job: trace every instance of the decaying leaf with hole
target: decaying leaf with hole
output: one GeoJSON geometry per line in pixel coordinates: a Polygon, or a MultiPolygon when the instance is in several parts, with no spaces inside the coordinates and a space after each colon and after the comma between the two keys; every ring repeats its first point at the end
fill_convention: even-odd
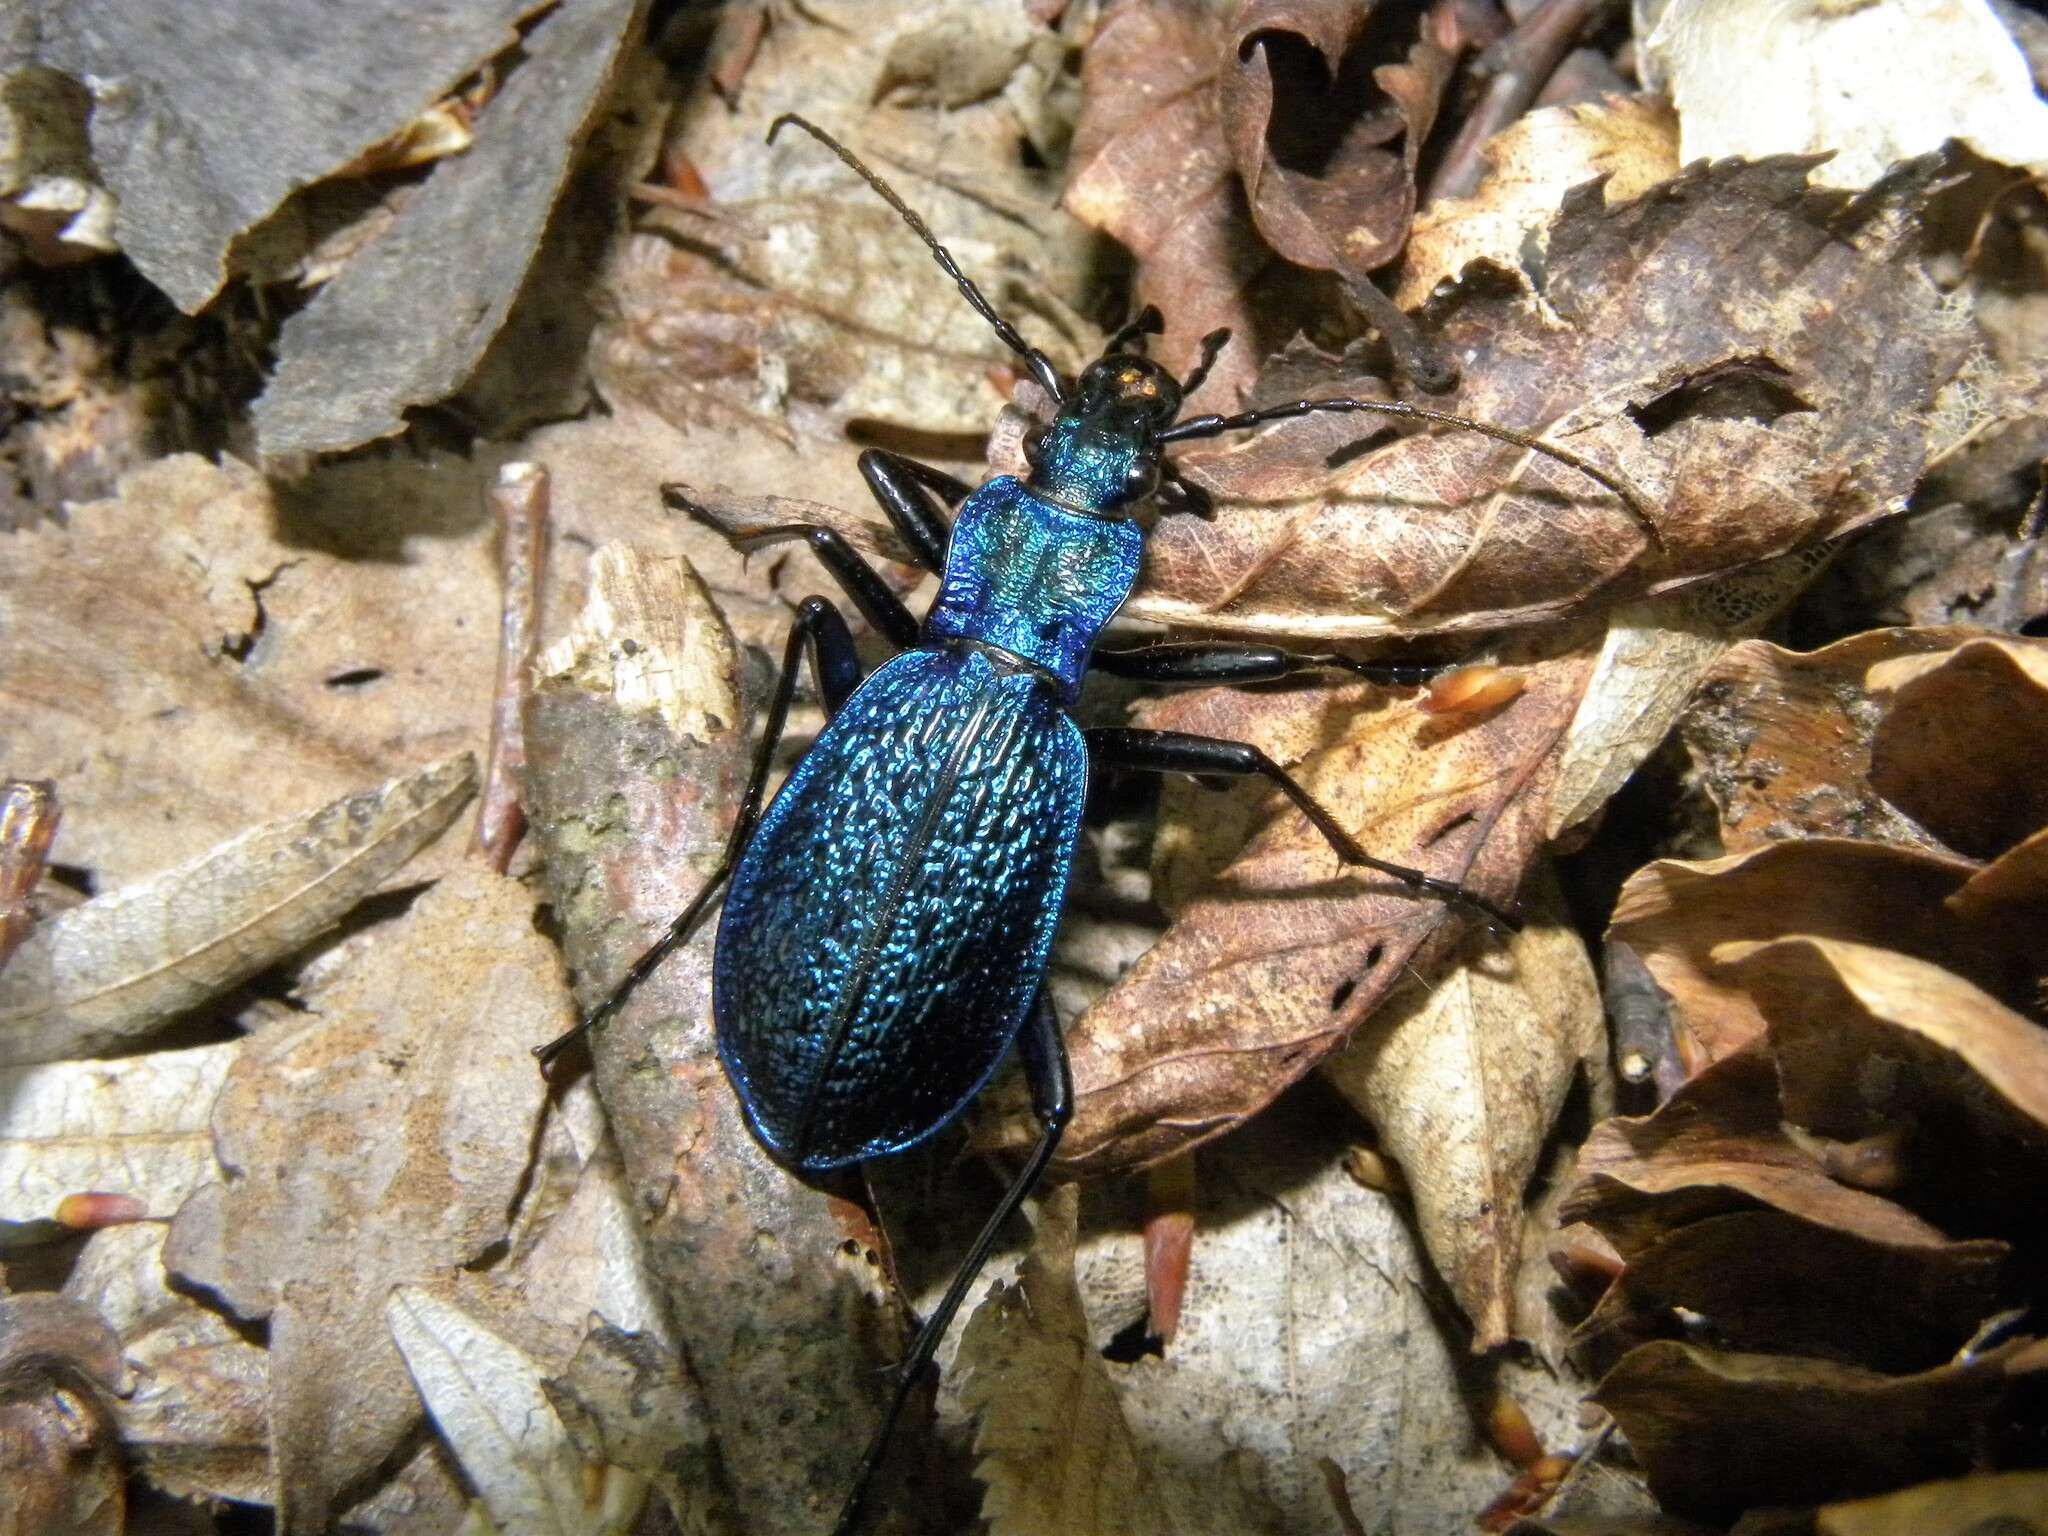
{"type": "Polygon", "coordinates": [[[1399,1162],[1414,1200],[1417,1224],[1434,1264],[1473,1325],[1473,1349],[1490,1350],[1508,1342],[1516,1326],[1513,1307],[1524,1226],[1524,1195],[1564,1098],[1579,1070],[1604,1071],[1605,1033],[1598,985],[1583,943],[1573,929],[1546,917],[1501,944],[1484,931],[1467,936],[1444,971],[1389,998],[1321,1070],[1378,1130],[1380,1146],[1399,1162]]]}
{"type": "Polygon", "coordinates": [[[1656,96],[1639,95],[1533,110],[1487,141],[1481,152],[1488,168],[1472,196],[1437,200],[1417,216],[1405,254],[1396,299],[1407,308],[1422,305],[1440,284],[1458,279],[1471,262],[1483,259],[1505,270],[1524,269],[1533,280],[1547,248],[1550,225],[1571,188],[1602,178],[1608,205],[1629,201],[1678,173],[1677,122],[1667,102],[1656,96]]]}
{"type": "MultiPolygon", "coordinates": [[[[1900,510],[1927,464],[1979,420],[1944,395],[1981,349],[1963,319],[1909,259],[1923,205],[1944,161],[1914,161],[1861,199],[1806,192],[1803,161],[1697,167],[1611,209],[1594,186],[1571,193],[1553,229],[1543,289],[1485,267],[1433,301],[1422,318],[1464,362],[1460,392],[1427,404],[1535,432],[1634,483],[1657,540],[1616,497],[1565,466],[1469,433],[1428,432],[1345,458],[1304,493],[1299,466],[1322,459],[1327,422],[1314,419],[1180,455],[1183,472],[1218,500],[1216,517],[1162,516],[1148,543],[1147,579],[1129,614],[1229,635],[1337,639],[1495,628],[1670,589],[1810,545],[1900,510]]],[[[1290,377],[1290,391],[1327,396],[1354,392],[1357,367],[1332,358],[1319,388],[1290,377]]],[[[1355,420],[1349,442],[1370,442],[1381,424],[1355,420]]]]}
{"type": "Polygon", "coordinates": [[[177,1277],[215,1293],[243,1319],[270,1318],[272,1448],[280,1531],[324,1530],[341,1491],[392,1453],[418,1421],[419,1404],[385,1328],[382,1300],[391,1287],[475,1261],[505,1236],[513,1200],[526,1174],[544,1089],[529,1050],[567,1027],[571,1015],[555,949],[534,929],[534,898],[515,882],[467,864],[432,888],[399,923],[308,998],[305,1022],[278,1025],[246,1041],[215,1106],[215,1149],[230,1178],[195,1192],[175,1219],[163,1262],[177,1277]]]}
{"type": "Polygon", "coordinates": [[[448,826],[476,789],[476,761],[468,752],[283,822],[257,827],[184,864],[66,911],[38,927],[0,977],[0,1062],[26,1063],[105,1053],[134,1040],[295,952],[335,923],[448,826]]]}

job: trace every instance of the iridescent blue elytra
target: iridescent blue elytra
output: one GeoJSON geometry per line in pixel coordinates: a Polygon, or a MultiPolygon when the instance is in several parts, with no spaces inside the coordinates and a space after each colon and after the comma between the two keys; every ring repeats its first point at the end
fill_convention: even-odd
{"type": "Polygon", "coordinates": [[[987,483],[961,506],[940,591],[922,627],[923,646],[888,661],[839,710],[764,814],[731,881],[715,950],[714,999],[720,1052],[754,1132],[780,1161],[819,1171],[907,1147],[943,1128],[979,1090],[1007,1052],[1038,995],[1065,892],[1089,776],[1083,736],[1068,715],[1097,635],[1135,584],[1143,544],[1135,523],[1066,507],[1008,477],[987,483]]]}

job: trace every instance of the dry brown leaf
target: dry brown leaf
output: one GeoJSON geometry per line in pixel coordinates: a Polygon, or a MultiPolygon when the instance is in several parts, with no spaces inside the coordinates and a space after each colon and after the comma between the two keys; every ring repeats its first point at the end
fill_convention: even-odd
{"type": "Polygon", "coordinates": [[[528,1052],[566,1027],[569,1009],[555,950],[534,928],[534,898],[515,882],[466,864],[442,881],[326,985],[308,997],[307,1021],[276,1026],[247,1041],[215,1108],[216,1153],[231,1179],[196,1192],[174,1222],[164,1264],[183,1280],[214,1291],[243,1318],[270,1318],[272,1444],[280,1531],[324,1530],[341,1490],[386,1458],[418,1422],[419,1404],[385,1330],[382,1301],[390,1287],[472,1262],[505,1236],[513,1199],[525,1176],[545,1087],[528,1052]]]}
{"type": "Polygon", "coordinates": [[[1321,1070],[1378,1130],[1380,1145],[1399,1162],[1414,1198],[1417,1224],[1432,1260],[1474,1327],[1473,1349],[1491,1350],[1507,1343],[1518,1325],[1513,1309],[1524,1224],[1524,1197],[1554,1119],[1583,1063],[1596,1072],[1604,1066],[1605,1034],[1599,987],[1582,941],[1572,927],[1543,919],[1503,943],[1483,932],[1467,938],[1447,971],[1389,1000],[1321,1070]]]}
{"type": "Polygon", "coordinates": [[[1786,932],[1856,942],[1877,934],[1893,950],[1944,966],[2015,1008],[2032,1004],[2040,968],[2033,936],[2024,924],[1969,921],[1945,904],[1975,873],[1977,866],[1965,860],[1873,843],[1818,838],[1766,845],[1720,860],[1697,863],[1663,860],[1645,866],[1623,886],[1608,936],[1635,949],[1671,1000],[1685,1050],[1694,1066],[1725,1057],[1762,1033],[1766,1022],[1754,999],[1733,978],[1720,974],[1711,957],[1719,944],[1775,939],[1786,932]]]}
{"type": "Polygon", "coordinates": [[[1247,0],[1232,15],[1216,79],[1220,126],[1259,233],[1274,250],[1297,266],[1337,272],[1354,291],[1403,248],[1416,201],[1415,171],[1455,59],[1436,39],[1446,29],[1423,22],[1420,38],[1402,54],[1394,38],[1375,38],[1392,61],[1368,69],[1369,59],[1347,57],[1367,35],[1369,21],[1402,36],[1405,9],[1361,6],[1346,0],[1247,0]]]}
{"type": "MultiPolygon", "coordinates": [[[[1662,536],[1659,551],[1616,498],[1560,464],[1468,434],[1414,435],[1324,469],[1313,493],[1300,491],[1300,465],[1324,462],[1331,417],[1275,425],[1259,435],[1181,455],[1182,470],[1221,503],[1213,522],[1188,514],[1161,517],[1148,545],[1147,584],[1127,610],[1133,616],[1237,635],[1355,638],[1497,627],[1685,585],[1809,545],[1900,510],[1928,460],[1952,444],[1958,428],[1934,416],[1937,402],[1978,350],[1965,324],[1902,251],[1909,248],[1940,160],[1916,162],[1862,200],[1807,193],[1800,161],[1696,167],[1630,203],[1608,209],[1594,186],[1572,193],[1554,229],[1542,292],[1488,268],[1436,300],[1424,316],[1465,368],[1459,394],[1430,404],[1546,435],[1636,484],[1662,536]]],[[[1326,366],[1314,395],[1350,392],[1360,371],[1338,358],[1326,366]]],[[[1374,425],[1353,423],[1344,441],[1368,441],[1374,425]]]]}
{"type": "Polygon", "coordinates": [[[2003,1536],[2041,1536],[2048,1531],[2048,1471],[2025,1471],[2001,1473],[1981,1473],[1854,1502],[1830,1504],[1814,1513],[1817,1536],[1982,1536],[1993,1531],[2003,1536]]]}
{"type": "Polygon", "coordinates": [[[1866,674],[1892,658],[1948,651],[1971,632],[1952,627],[1868,631],[1807,654],[1789,651],[1763,641],[1749,641],[1727,652],[1703,680],[1681,727],[1702,787],[1717,805],[1723,848],[1731,855],[1796,836],[1837,836],[1940,852],[1942,845],[1870,785],[1872,741],[1885,707],[1866,684],[1866,674]]]}
{"type": "Polygon", "coordinates": [[[1208,400],[1233,404],[1253,377],[1260,356],[1285,342],[1302,319],[1299,285],[1263,282],[1276,257],[1258,237],[1245,209],[1221,125],[1215,81],[1225,42],[1215,13],[1185,0],[1125,0],[1105,14],[1082,59],[1084,105],[1072,143],[1064,205],[1084,222],[1120,241],[1137,259],[1132,305],[1157,304],[1168,326],[1153,350],[1169,367],[1184,368],[1196,357],[1201,336],[1228,327],[1237,339],[1203,393],[1208,400]]]}
{"type": "Polygon", "coordinates": [[[475,759],[468,752],[285,821],[251,829],[193,860],[60,913],[37,928],[0,979],[0,1062],[16,1064],[103,1054],[131,1042],[296,952],[372,893],[449,824],[477,787],[475,759]]]}
{"type": "Polygon", "coordinates": [[[114,1335],[88,1306],[54,1294],[0,1295],[0,1379],[7,1387],[0,1399],[0,1485],[7,1493],[0,1505],[0,1532],[7,1536],[119,1536],[126,1528],[126,1481],[120,1446],[102,1395],[129,1390],[131,1382],[114,1335]]]}
{"type": "Polygon", "coordinates": [[[2008,1250],[2004,1243],[1982,1240],[1915,1244],[1873,1241],[1823,1224],[1769,1209],[1728,1212],[1679,1227],[1636,1251],[1575,1337],[1582,1345],[1613,1353],[1654,1338],[1683,1338],[1682,1309],[1722,1347],[1743,1351],[1800,1353],[1844,1360],[1895,1373],[1932,1368],[1951,1358],[1999,1304],[2008,1250]],[[1883,1298],[1879,1305],[1851,1305],[1851,1298],[1883,1298]]]}
{"type": "Polygon", "coordinates": [[[54,785],[47,781],[9,780],[0,783],[0,969],[4,969],[17,949],[35,926],[35,912],[30,902],[42,877],[61,817],[54,785]]]}
{"type": "Polygon", "coordinates": [[[1998,1464],[1997,1428],[2030,1397],[2037,1402],[2048,1363],[2048,1343],[2019,1340],[1964,1362],[1908,1376],[1888,1376],[1833,1362],[1782,1356],[1719,1353],[1664,1340],[1637,1348],[1604,1378],[1593,1399],[1612,1412],[1644,1466],[1661,1502],[1678,1514],[1725,1520],[1755,1504],[1801,1504],[1891,1488],[1919,1479],[1956,1473],[1989,1457],[1998,1464]]]}
{"type": "Polygon", "coordinates": [[[1419,307],[1441,283],[1458,279],[1470,262],[1483,258],[1506,270],[1531,268],[1546,252],[1548,230],[1570,188],[1601,178],[1609,205],[1630,200],[1678,173],[1677,120],[1666,100],[1654,95],[1610,96],[1600,102],[1548,107],[1527,113],[1483,145],[1487,174],[1471,197],[1436,200],[1416,217],[1396,298],[1405,307],[1419,307]]]}
{"type": "Polygon", "coordinates": [[[1782,1128],[1774,1064],[1759,1046],[1719,1061],[1689,1081],[1652,1116],[1602,1121],[1579,1151],[1579,1184],[1561,1205],[1560,1220],[1590,1222],[1629,1260],[1669,1231],[1715,1215],[1763,1207],[1878,1244],[1900,1247],[1937,1247],[1946,1240],[1941,1230],[1887,1200],[1837,1183],[1782,1128]]]}
{"type": "MultiPolygon", "coordinates": [[[[648,1262],[699,1382],[724,1478],[736,1504],[761,1533],[812,1533],[845,1496],[890,1384],[883,1367],[901,1354],[902,1315],[864,1254],[856,1208],[798,1182],[771,1161],[748,1131],[715,1052],[709,1005],[713,925],[707,923],[629,995],[591,1041],[597,1082],[645,1233],[648,1262]],[[816,1408],[800,1416],[787,1412],[793,1394],[816,1408]]],[[[593,1007],[693,896],[723,848],[751,755],[727,641],[678,646],[692,667],[655,678],[628,665],[627,678],[664,684],[666,697],[639,692],[630,711],[616,700],[614,659],[630,657],[643,636],[725,628],[706,590],[685,562],[623,552],[593,567],[600,590],[578,629],[582,652],[556,654],[526,704],[531,824],[544,849],[548,887],[585,1005],[593,1007]],[[704,741],[674,735],[663,716],[706,721],[704,741]]],[[[931,1529],[937,1513],[906,1499],[877,1503],[880,1530],[895,1536],[931,1529]]]]}
{"type": "Polygon", "coordinates": [[[233,1042],[129,1057],[111,1061],[62,1062],[0,1071],[0,1223],[50,1221],[64,1197],[84,1192],[126,1195],[138,1200],[143,1214],[168,1219],[194,1189],[219,1177],[209,1126],[213,1101],[242,1044],[233,1042]]]}
{"type": "MultiPolygon", "coordinates": [[[[1072,1174],[1091,1174],[1153,1162],[1241,1123],[1338,1046],[1432,942],[1446,943],[1469,919],[1383,875],[1346,871],[1326,842],[1292,806],[1259,786],[1224,804],[1185,804],[1193,835],[1160,844],[1159,895],[1176,924],[1068,1033],[1077,1112],[1061,1146],[1060,1164],[1072,1174]]],[[[1502,900],[1512,896],[1541,840],[1552,751],[1578,704],[1590,658],[1563,638],[1555,651],[1512,668],[1527,686],[1511,704],[1478,721],[1437,720],[1415,703],[1357,683],[1263,692],[1211,689],[1158,701],[1143,716],[1144,725],[1254,742],[1302,783],[1367,849],[1502,900]]],[[[1031,1133],[1019,1102],[1005,1125],[1009,1144],[1025,1144],[1031,1133]]]]}
{"type": "Polygon", "coordinates": [[[2048,906],[2048,828],[2020,842],[1972,876],[1964,886],[1947,898],[1949,904],[1965,921],[1981,921],[1996,913],[2003,921],[2025,921],[2028,909],[2048,906]]]}
{"type": "Polygon", "coordinates": [[[2039,1194],[2048,1181],[2048,1031],[1937,964],[1857,943],[1799,937],[1762,944],[1731,944],[1714,954],[1768,1016],[1786,1118],[1824,1137],[1850,1142],[1879,1133],[1907,1133],[1905,1186],[1898,1197],[1952,1231],[2014,1235],[2037,1243],[2039,1194]]]}
{"type": "Polygon", "coordinates": [[[178,1498],[267,1503],[272,1495],[269,1436],[268,1354],[217,1312],[170,1285],[161,1260],[168,1226],[148,1221],[99,1232],[87,1243],[64,1287],[64,1294],[94,1309],[120,1337],[122,1357],[134,1373],[135,1389],[110,1404],[124,1446],[152,1485],[178,1498]]]}
{"type": "MultiPolygon", "coordinates": [[[[10,659],[6,689],[0,691],[0,751],[12,771],[56,778],[67,809],[59,857],[111,888],[156,873],[244,831],[464,749],[483,751],[497,628],[497,576],[480,495],[485,473],[465,459],[369,460],[324,468],[280,495],[247,465],[180,454],[126,476],[117,499],[71,508],[68,527],[46,525],[0,536],[0,650],[10,659]]],[[[460,841],[446,838],[412,872],[423,879],[446,869],[460,841]]]]}
{"type": "Polygon", "coordinates": [[[1892,694],[1890,706],[1871,740],[1869,780],[1873,789],[1928,828],[1948,846],[1970,857],[1991,858],[2048,824],[2048,788],[2040,771],[2041,742],[2048,739],[2048,642],[1999,637],[1972,639],[1944,657],[1903,658],[1874,666],[1868,683],[1874,691],[1892,694]]]}
{"type": "Polygon", "coordinates": [[[1990,159],[2048,171],[2048,105],[2039,100],[2019,49],[1986,0],[1927,0],[1911,5],[1782,5],[1773,0],[1672,0],[1643,45],[1651,83],[1673,97],[1681,122],[1681,159],[1807,154],[1832,155],[1814,169],[1816,183],[1839,187],[1868,187],[1892,164],[1960,139],[1990,159]]]}
{"type": "Polygon", "coordinates": [[[1056,1530],[1066,1536],[1169,1536],[1175,1529],[1152,1487],[1147,1461],[1124,1419],[1103,1361],[1092,1346],[1074,1271],[1078,1194],[1071,1187],[1054,1192],[1041,1210],[1037,1235],[1016,1287],[998,1287],[970,1318],[960,1341],[955,1367],[967,1373],[961,1387],[961,1404],[976,1420],[977,1474],[988,1488],[983,1512],[994,1536],[1032,1536],[1056,1530]]]}

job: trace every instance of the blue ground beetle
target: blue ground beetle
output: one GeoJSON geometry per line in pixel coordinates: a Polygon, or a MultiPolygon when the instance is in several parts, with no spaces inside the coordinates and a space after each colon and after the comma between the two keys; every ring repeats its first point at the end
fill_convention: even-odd
{"type": "MultiPolygon", "coordinates": [[[[1163,684],[1251,683],[1332,667],[1395,683],[1417,682],[1429,670],[1244,644],[1186,643],[1098,649],[1097,638],[1137,581],[1145,539],[1129,510],[1167,485],[1188,496],[1163,455],[1168,445],[1317,411],[1377,413],[1469,428],[1561,460],[1612,491],[1647,525],[1639,498],[1598,466],[1520,433],[1405,404],[1331,398],[1175,421],[1228,337],[1216,332],[1184,381],[1137,350],[1159,320],[1151,309],[1111,337],[1102,356],[1071,382],[992,307],[914,211],[835,139],[800,117],[781,117],[828,146],[892,205],[1057,405],[1055,419],[1026,439],[1029,478],[999,477],[977,488],[879,448],[862,455],[861,472],[904,543],[942,585],[922,624],[841,535],[819,525],[760,526],[734,536],[741,549],[805,541],[868,621],[900,653],[865,678],[842,613],[823,596],[803,600],[789,636],[759,750],[723,860],[698,896],[590,1019],[595,1023],[691,929],[729,879],[712,968],[718,1051],[753,1133],[781,1165],[810,1176],[915,1146],[954,1121],[1016,1045],[1043,1133],[918,1334],[835,1530],[851,1532],[899,1414],[1002,1228],[1049,1164],[1071,1111],[1071,1077],[1044,979],[1074,856],[1091,765],[1161,774],[1264,777],[1294,803],[1342,858],[1514,927],[1511,913],[1473,891],[1369,854],[1283,769],[1250,744],[1155,730],[1080,728],[1071,713],[1088,670],[1163,684]],[[829,722],[764,811],[765,783],[806,652],[829,722]]],[[[685,492],[669,487],[671,504],[694,511],[685,492]]]]}

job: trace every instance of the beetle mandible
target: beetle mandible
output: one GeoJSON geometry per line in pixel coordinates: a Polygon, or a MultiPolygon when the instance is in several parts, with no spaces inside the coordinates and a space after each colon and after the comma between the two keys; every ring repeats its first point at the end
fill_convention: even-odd
{"type": "Polygon", "coordinates": [[[975,489],[940,471],[878,448],[863,453],[859,468],[900,538],[942,585],[921,625],[885,581],[836,531],[809,523],[749,528],[733,538],[742,550],[803,540],[897,655],[864,677],[843,615],[826,597],[806,597],[791,628],[755,762],[723,858],[700,893],[576,1032],[595,1024],[692,929],[729,881],[713,959],[713,1008],[719,1055],[753,1133],[781,1165],[811,1176],[915,1146],[953,1122],[1016,1046],[1042,1134],[914,1340],[834,1532],[851,1533],[900,1413],[1003,1227],[1050,1163],[1072,1109],[1072,1081],[1044,978],[1075,852],[1091,765],[1161,774],[1265,778],[1296,806],[1341,858],[1514,928],[1515,916],[1481,894],[1369,853],[1287,772],[1251,744],[1165,731],[1079,727],[1071,713],[1089,670],[1161,684],[1252,683],[1333,668],[1396,684],[1418,682],[1427,669],[1247,644],[1171,643],[1132,649],[1098,648],[1097,638],[1136,584],[1145,540],[1129,511],[1175,478],[1166,446],[1319,411],[1370,413],[1460,427],[1549,455],[1612,491],[1655,540],[1656,530],[1633,488],[1580,456],[1520,432],[1404,403],[1329,398],[1176,421],[1228,338],[1213,332],[1184,381],[1135,350],[1160,321],[1151,309],[1110,337],[1102,355],[1071,383],[992,306],[912,208],[839,142],[805,118],[783,115],[768,137],[793,124],[824,144],[889,203],[1056,404],[1054,420],[1026,437],[1027,478],[998,477],[975,489]],[[806,653],[829,721],[764,810],[769,771],[806,653]],[[950,529],[934,497],[958,511],[950,529]]]}

